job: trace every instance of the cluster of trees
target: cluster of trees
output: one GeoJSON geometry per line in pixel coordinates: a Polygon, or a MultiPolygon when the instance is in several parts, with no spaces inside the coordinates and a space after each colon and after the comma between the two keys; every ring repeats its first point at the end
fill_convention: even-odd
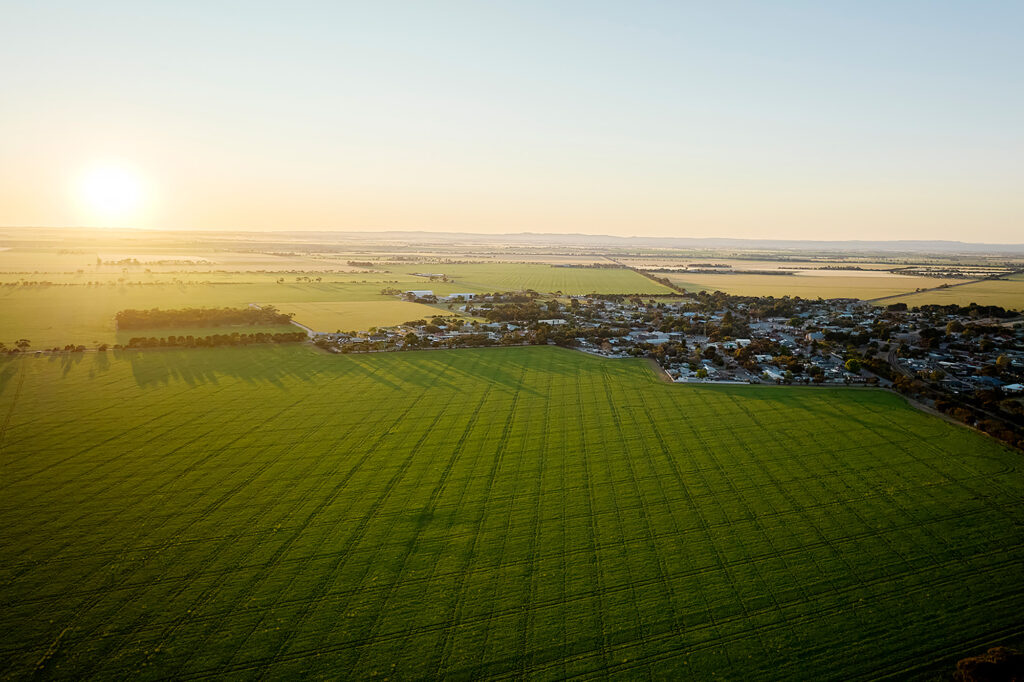
{"type": "MultiPolygon", "coordinates": [[[[911,310],[936,315],[949,315],[967,317],[974,319],[993,318],[1007,319],[1019,316],[1020,312],[993,305],[980,305],[973,302],[966,306],[962,306],[955,304],[944,305],[932,304],[915,307],[911,310]]],[[[891,312],[905,312],[909,310],[907,304],[902,302],[888,305],[886,309],[891,312]]]]}
{"type": "Polygon", "coordinates": [[[968,317],[975,319],[992,318],[999,318],[1003,319],[1017,317],[1021,313],[992,305],[981,305],[972,302],[967,306],[960,306],[955,304],[943,305],[934,304],[921,306],[916,309],[922,312],[943,315],[950,315],[968,317]]]}
{"type": "Polygon", "coordinates": [[[192,336],[171,336],[159,338],[153,337],[135,337],[130,339],[124,348],[189,347],[212,347],[235,346],[270,343],[294,343],[306,341],[307,337],[306,332],[295,332],[271,333],[245,333],[218,334],[198,337],[192,336]]]}
{"type": "Polygon", "coordinates": [[[482,308],[482,316],[490,322],[534,322],[540,319],[557,314],[557,310],[551,310],[551,303],[544,305],[532,299],[525,302],[505,303],[488,308],[482,308]]]}
{"type": "Polygon", "coordinates": [[[15,341],[9,348],[4,342],[0,342],[0,353],[4,353],[13,354],[27,351],[31,347],[31,342],[27,339],[22,338],[15,341]]]}
{"type": "Polygon", "coordinates": [[[694,307],[695,311],[710,312],[724,308],[729,309],[741,309],[746,308],[750,318],[783,317],[792,317],[809,309],[808,301],[799,297],[744,296],[733,295],[718,291],[710,292],[702,291],[689,294],[690,297],[696,299],[697,303],[694,307]]]}
{"type": "Polygon", "coordinates": [[[289,324],[293,315],[281,313],[273,305],[261,308],[193,308],[162,310],[158,309],[144,310],[127,309],[118,312],[115,316],[118,329],[141,329],[187,327],[211,327],[246,324],[255,325],[289,324]]]}

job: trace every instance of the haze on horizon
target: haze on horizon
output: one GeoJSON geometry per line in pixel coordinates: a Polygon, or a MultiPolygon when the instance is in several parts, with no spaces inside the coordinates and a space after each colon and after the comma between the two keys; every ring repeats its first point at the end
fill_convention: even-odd
{"type": "Polygon", "coordinates": [[[1024,5],[1012,2],[672,3],[668,2],[314,3],[223,5],[189,0],[178,2],[19,3],[5,7],[0,28],[0,88],[0,225],[93,226],[220,230],[418,230],[491,233],[541,232],[655,236],[802,239],[940,239],[1020,243],[1024,218],[1024,44],[1019,35],[1024,5]]]}

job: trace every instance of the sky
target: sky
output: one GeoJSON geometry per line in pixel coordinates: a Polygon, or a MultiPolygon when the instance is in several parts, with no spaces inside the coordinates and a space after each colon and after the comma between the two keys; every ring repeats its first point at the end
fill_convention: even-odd
{"type": "Polygon", "coordinates": [[[0,2],[0,226],[101,226],[210,230],[419,230],[497,233],[522,231],[654,236],[807,239],[941,239],[1024,243],[1024,3],[972,1],[742,2],[571,1],[247,2],[189,1],[0,2]]]}

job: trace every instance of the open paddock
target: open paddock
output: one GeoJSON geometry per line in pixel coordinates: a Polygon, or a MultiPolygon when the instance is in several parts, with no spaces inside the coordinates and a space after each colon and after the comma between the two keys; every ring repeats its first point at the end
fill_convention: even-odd
{"type": "Polygon", "coordinates": [[[336,356],[292,346],[205,350],[161,350],[0,358],[0,643],[0,678],[428,678],[593,678],[706,680],[728,672],[730,678],[784,680],[926,678],[950,671],[958,658],[1021,636],[1024,482],[1020,456],[981,435],[913,410],[898,396],[877,390],[744,386],[678,386],[659,382],[644,360],[610,361],[551,347],[336,356]]]}

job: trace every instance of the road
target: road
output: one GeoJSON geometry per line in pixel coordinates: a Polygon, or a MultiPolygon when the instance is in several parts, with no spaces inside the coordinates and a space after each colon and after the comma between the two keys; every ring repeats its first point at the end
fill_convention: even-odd
{"type": "Polygon", "coordinates": [[[888,363],[899,373],[909,378],[914,378],[915,375],[909,370],[902,366],[899,362],[896,349],[890,349],[887,356],[888,363]]]}

